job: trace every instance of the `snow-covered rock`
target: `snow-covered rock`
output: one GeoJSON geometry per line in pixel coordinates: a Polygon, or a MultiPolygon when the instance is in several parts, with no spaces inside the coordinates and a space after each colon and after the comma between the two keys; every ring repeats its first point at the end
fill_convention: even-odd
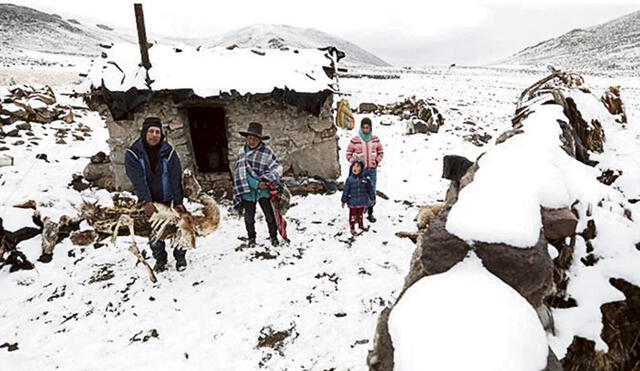
{"type": "Polygon", "coordinates": [[[394,370],[444,370],[538,371],[546,368],[548,348],[545,332],[533,308],[513,289],[485,269],[480,260],[473,253],[447,272],[422,278],[406,291],[392,310],[389,319],[389,329],[394,347],[394,370]]]}

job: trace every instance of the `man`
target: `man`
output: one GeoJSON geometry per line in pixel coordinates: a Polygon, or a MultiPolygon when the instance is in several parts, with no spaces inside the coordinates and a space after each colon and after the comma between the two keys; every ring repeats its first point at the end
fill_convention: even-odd
{"type": "Polygon", "coordinates": [[[262,124],[255,122],[251,122],[247,131],[238,132],[246,138],[246,143],[238,154],[234,174],[233,200],[235,209],[244,213],[245,226],[248,234],[248,246],[255,246],[256,240],[255,221],[256,203],[259,203],[267,223],[272,246],[278,246],[277,227],[273,210],[271,206],[268,185],[272,182],[279,182],[282,175],[283,169],[274,153],[263,141],[270,138],[262,135],[262,124]]]}
{"type": "MultiPolygon", "coordinates": [[[[157,202],[174,206],[175,210],[181,213],[186,211],[183,205],[182,170],[179,158],[176,152],[165,140],[160,119],[156,117],[149,117],[144,120],[140,138],[135,141],[125,153],[125,167],[126,173],[133,185],[138,201],[144,204],[144,212],[149,217],[157,211],[153,202],[157,202]]],[[[167,257],[164,240],[160,240],[149,244],[156,262],[154,268],[156,272],[166,271],[167,257]]],[[[187,267],[186,256],[186,251],[181,249],[174,249],[173,254],[176,261],[176,270],[181,271],[187,267]]]]}
{"type": "MultiPolygon", "coordinates": [[[[364,162],[365,168],[364,175],[370,177],[374,195],[375,195],[377,179],[377,168],[380,164],[384,155],[384,150],[379,138],[375,135],[372,135],[372,121],[366,117],[361,120],[359,133],[351,139],[346,152],[346,157],[349,163],[360,161],[364,162]]],[[[371,223],[375,223],[377,219],[373,216],[373,205],[367,209],[367,218],[371,223]]],[[[375,204],[375,197],[372,203],[375,204]]]]}

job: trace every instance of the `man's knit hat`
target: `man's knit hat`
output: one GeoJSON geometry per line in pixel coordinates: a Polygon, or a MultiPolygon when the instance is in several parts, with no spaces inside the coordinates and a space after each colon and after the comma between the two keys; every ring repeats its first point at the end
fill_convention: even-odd
{"type": "MultiPolygon", "coordinates": [[[[152,127],[158,127],[162,133],[162,131],[162,125],[161,120],[157,117],[147,117],[144,121],[142,127],[141,134],[141,138],[145,139],[146,138],[146,134],[149,128],[152,127]]],[[[164,134],[163,132],[162,135],[163,139],[164,138],[164,134]]]]}

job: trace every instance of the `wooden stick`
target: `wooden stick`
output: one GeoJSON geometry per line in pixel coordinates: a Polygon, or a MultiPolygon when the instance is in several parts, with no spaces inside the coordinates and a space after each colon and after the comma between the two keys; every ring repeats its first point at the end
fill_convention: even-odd
{"type": "Polygon", "coordinates": [[[146,34],[142,4],[138,3],[134,3],[134,8],[137,28],[139,45],[141,54],[142,64],[147,70],[151,68],[151,64],[149,59],[148,50],[148,44],[146,34]]]}
{"type": "Polygon", "coordinates": [[[135,241],[134,228],[133,223],[130,223],[128,227],[129,227],[130,237],[131,235],[132,242],[129,248],[129,251],[134,254],[147,270],[150,279],[152,283],[157,283],[157,278],[153,270],[146,260],[142,255],[135,241]]]}

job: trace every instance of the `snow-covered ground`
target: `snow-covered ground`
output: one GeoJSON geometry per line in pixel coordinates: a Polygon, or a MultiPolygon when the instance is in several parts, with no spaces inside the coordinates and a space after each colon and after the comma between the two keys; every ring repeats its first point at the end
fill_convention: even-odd
{"type": "MultiPolygon", "coordinates": [[[[395,117],[374,117],[374,132],[385,146],[385,156],[378,174],[378,187],[390,200],[378,199],[372,230],[354,239],[348,234],[347,211],[340,208],[339,194],[293,197],[294,206],[287,215],[291,245],[273,249],[240,249],[237,237],[245,234],[242,220],[229,211],[229,204],[222,204],[222,225],[213,235],[198,241],[199,248],[186,254],[190,267],[182,273],[172,269],[159,275],[159,282],[152,285],[127,249],[129,238],[120,237],[116,246],[107,244],[99,248],[73,246],[68,239],[57,246],[51,264],[36,263],[36,270],[9,273],[7,267],[0,271],[0,343],[18,343],[18,350],[10,352],[0,347],[0,363],[12,370],[59,369],[70,370],[119,369],[211,369],[234,370],[264,369],[364,370],[378,315],[395,298],[402,286],[414,245],[408,240],[394,237],[396,231],[414,231],[418,206],[442,200],[448,183],[441,179],[443,155],[460,154],[472,160],[492,146],[497,135],[510,127],[516,98],[522,90],[547,74],[538,72],[500,69],[436,68],[416,71],[383,70],[401,76],[396,79],[341,79],[340,84],[354,108],[359,102],[392,103],[414,95],[434,102],[446,121],[438,134],[405,136],[403,127],[395,117]],[[479,148],[462,138],[474,132],[491,134],[490,143],[479,148]],[[379,125],[381,121],[392,121],[390,126],[379,125]]],[[[71,205],[85,198],[108,202],[109,196],[105,191],[84,191],[81,195],[67,187],[73,172],[81,171],[91,154],[106,149],[106,126],[96,113],[86,112],[75,120],[93,128],[91,139],[62,145],[55,144],[54,134],[58,126],[69,125],[59,122],[43,127],[34,123],[34,133],[41,138],[40,145],[1,152],[15,157],[16,166],[0,168],[0,214],[9,230],[30,224],[30,212],[11,206],[33,198],[45,214],[53,217],[72,212],[71,205]],[[47,153],[49,163],[34,158],[38,153],[47,153]]],[[[586,81],[597,88],[619,83],[633,126],[639,124],[640,78],[598,75],[586,81]]],[[[34,263],[40,252],[40,237],[21,243],[20,248],[34,263]]],[[[347,170],[343,151],[354,132],[340,131],[342,171],[347,170]]],[[[259,239],[267,235],[263,219],[257,221],[259,239]]],[[[638,146],[638,138],[629,142],[638,146]]]]}

